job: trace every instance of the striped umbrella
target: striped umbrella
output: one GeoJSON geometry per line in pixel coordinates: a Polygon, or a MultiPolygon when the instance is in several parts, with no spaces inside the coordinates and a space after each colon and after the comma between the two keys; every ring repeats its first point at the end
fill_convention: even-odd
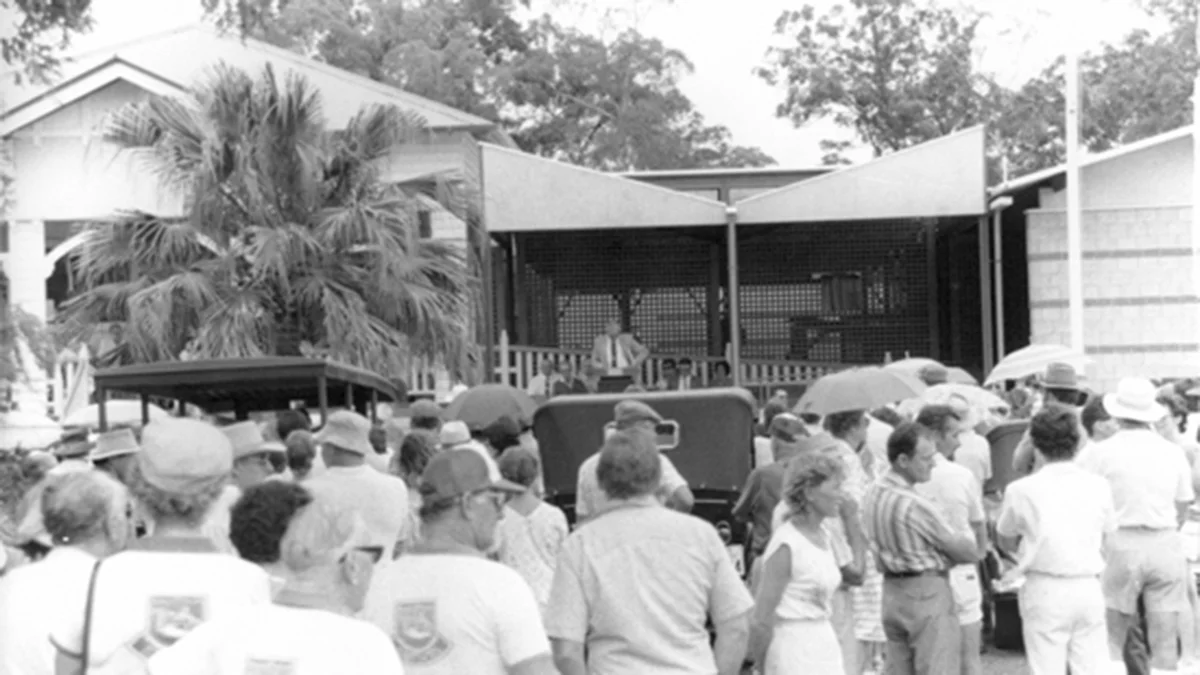
{"type": "Polygon", "coordinates": [[[988,375],[984,385],[992,384],[1008,380],[1016,380],[1043,372],[1050,363],[1065,363],[1080,371],[1093,362],[1087,356],[1068,347],[1051,344],[1033,344],[1006,355],[988,375]]]}

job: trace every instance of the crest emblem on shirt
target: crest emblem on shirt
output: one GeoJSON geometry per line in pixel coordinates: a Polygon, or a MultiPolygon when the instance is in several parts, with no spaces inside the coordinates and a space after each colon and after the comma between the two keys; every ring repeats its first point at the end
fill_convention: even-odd
{"type": "Polygon", "coordinates": [[[206,598],[198,596],[154,596],[149,599],[146,630],[129,643],[130,648],[139,655],[148,658],[161,649],[172,645],[207,619],[206,598]]]}
{"type": "Polygon", "coordinates": [[[395,603],[393,617],[393,640],[404,662],[408,664],[421,665],[432,663],[444,657],[452,647],[448,640],[440,633],[437,623],[437,610],[435,601],[412,601],[395,603]]]}

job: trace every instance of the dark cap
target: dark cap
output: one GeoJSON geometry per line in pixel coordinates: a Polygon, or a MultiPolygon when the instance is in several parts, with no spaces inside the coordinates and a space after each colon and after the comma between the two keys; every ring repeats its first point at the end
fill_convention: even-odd
{"type": "Polygon", "coordinates": [[[1051,363],[1047,367],[1039,381],[1044,388],[1051,389],[1079,390],[1078,376],[1074,367],[1066,363],[1051,363]]]}
{"type": "Polygon", "coordinates": [[[420,399],[411,404],[409,410],[409,417],[412,419],[441,419],[442,413],[442,408],[434,401],[426,399],[420,399]]]}
{"type": "Polygon", "coordinates": [[[918,373],[918,377],[927,385],[931,386],[948,382],[949,376],[949,370],[944,366],[937,363],[933,363],[923,366],[918,373]]]}
{"type": "Polygon", "coordinates": [[[649,421],[657,423],[663,421],[662,417],[649,405],[640,401],[630,399],[619,402],[614,409],[614,421],[617,427],[622,428],[640,422],[649,421]]]}
{"type": "Polygon", "coordinates": [[[442,501],[459,497],[474,492],[490,489],[522,494],[527,489],[502,478],[493,481],[489,475],[489,467],[481,454],[471,449],[448,449],[435,454],[429,461],[421,477],[419,488],[422,498],[427,502],[442,501]]]}

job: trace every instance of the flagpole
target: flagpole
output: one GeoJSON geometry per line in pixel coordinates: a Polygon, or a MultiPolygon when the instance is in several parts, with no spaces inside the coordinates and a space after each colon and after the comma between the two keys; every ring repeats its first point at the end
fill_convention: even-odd
{"type": "Polygon", "coordinates": [[[1068,303],[1071,348],[1081,353],[1085,351],[1084,328],[1084,306],[1082,272],[1082,213],[1079,156],[1080,152],[1079,129],[1080,84],[1079,61],[1079,48],[1074,44],[1070,44],[1066,56],[1066,202],[1068,303]]]}

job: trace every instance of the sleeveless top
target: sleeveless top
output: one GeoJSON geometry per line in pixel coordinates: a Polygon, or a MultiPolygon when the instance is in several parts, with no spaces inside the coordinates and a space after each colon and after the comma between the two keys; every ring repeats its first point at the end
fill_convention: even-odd
{"type": "Polygon", "coordinates": [[[818,547],[790,522],[786,522],[775,531],[764,555],[767,560],[781,546],[788,546],[791,554],[791,570],[790,578],[775,613],[775,618],[780,621],[829,619],[831,614],[831,599],[843,579],[833,553],[831,543],[825,548],[818,547]]]}

